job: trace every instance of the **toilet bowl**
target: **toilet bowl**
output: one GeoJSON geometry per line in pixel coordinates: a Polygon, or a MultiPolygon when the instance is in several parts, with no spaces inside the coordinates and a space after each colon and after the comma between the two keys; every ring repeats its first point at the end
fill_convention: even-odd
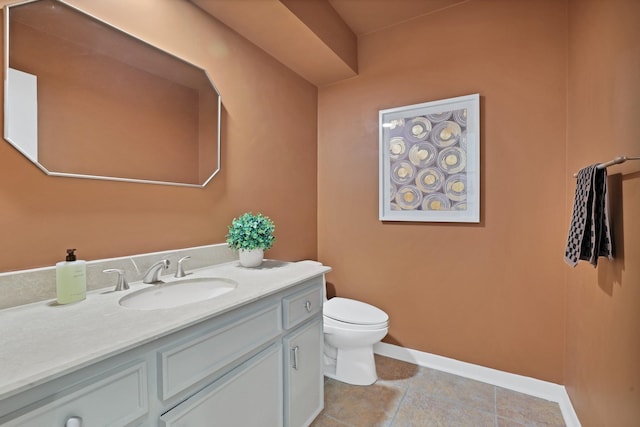
{"type": "Polygon", "coordinates": [[[373,353],[373,345],[381,340],[388,333],[388,315],[378,308],[360,301],[345,298],[335,297],[324,303],[323,310],[324,342],[324,372],[325,376],[353,385],[371,385],[377,380],[377,376],[373,353]]]}

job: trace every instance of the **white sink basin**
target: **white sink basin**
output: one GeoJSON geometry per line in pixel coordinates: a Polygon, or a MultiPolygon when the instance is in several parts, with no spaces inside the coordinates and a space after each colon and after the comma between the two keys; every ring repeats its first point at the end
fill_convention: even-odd
{"type": "Polygon", "coordinates": [[[224,278],[192,278],[190,279],[184,279],[149,287],[132,293],[125,296],[119,300],[119,304],[126,307],[142,310],[151,310],[175,307],[206,300],[220,296],[234,290],[237,286],[237,282],[224,278]]]}

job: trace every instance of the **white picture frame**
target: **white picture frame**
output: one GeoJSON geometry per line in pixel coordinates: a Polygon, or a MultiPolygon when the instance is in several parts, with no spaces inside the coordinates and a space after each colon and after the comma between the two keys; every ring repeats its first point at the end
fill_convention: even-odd
{"type": "Polygon", "coordinates": [[[480,135],[479,94],[464,96],[387,109],[379,111],[379,220],[384,221],[453,222],[480,223],[480,135]]]}

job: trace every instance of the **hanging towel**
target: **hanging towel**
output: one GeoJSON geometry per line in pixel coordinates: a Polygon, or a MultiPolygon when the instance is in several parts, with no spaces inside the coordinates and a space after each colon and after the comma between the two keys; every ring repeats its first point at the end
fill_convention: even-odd
{"type": "Polygon", "coordinates": [[[565,254],[565,260],[570,266],[575,267],[579,260],[589,261],[592,265],[597,266],[599,256],[606,256],[609,260],[613,259],[613,247],[608,219],[607,180],[607,173],[606,168],[598,169],[596,164],[581,169],[578,173],[573,210],[565,254]]]}

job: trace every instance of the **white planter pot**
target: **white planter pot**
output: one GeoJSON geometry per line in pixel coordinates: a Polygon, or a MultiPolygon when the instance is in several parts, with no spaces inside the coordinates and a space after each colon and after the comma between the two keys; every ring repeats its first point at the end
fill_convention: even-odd
{"type": "Polygon", "coordinates": [[[239,249],[239,260],[241,265],[245,267],[257,267],[261,265],[263,260],[264,255],[264,251],[261,247],[257,249],[249,250],[239,249]]]}

